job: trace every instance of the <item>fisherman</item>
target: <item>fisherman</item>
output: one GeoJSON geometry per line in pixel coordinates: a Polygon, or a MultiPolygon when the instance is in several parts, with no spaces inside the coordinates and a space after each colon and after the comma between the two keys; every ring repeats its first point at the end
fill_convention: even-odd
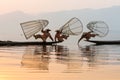
{"type": "Polygon", "coordinates": [[[68,35],[63,35],[61,31],[59,30],[54,31],[56,32],[55,37],[55,41],[60,41],[61,42],[65,40],[63,39],[67,39],[69,36],[70,35],[66,36],[68,35]]]}
{"type": "Polygon", "coordinates": [[[53,39],[50,33],[48,32],[52,30],[48,29],[44,30],[42,28],[41,32],[44,33],[42,35],[38,34],[37,35],[33,35],[35,39],[41,38],[43,41],[44,42],[46,42],[46,39],[49,37],[53,42],[53,39]]]}
{"type": "Polygon", "coordinates": [[[92,37],[94,37],[98,35],[99,34],[95,34],[91,33],[94,31],[90,31],[88,32],[84,32],[81,37],[78,41],[78,44],[84,37],[87,41],[92,37]]]}

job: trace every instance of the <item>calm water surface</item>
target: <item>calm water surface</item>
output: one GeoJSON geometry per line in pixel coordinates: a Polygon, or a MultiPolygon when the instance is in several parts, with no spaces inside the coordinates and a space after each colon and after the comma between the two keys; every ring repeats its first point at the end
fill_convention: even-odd
{"type": "Polygon", "coordinates": [[[71,46],[58,45],[55,45],[51,46],[15,46],[9,47],[11,46],[6,46],[0,47],[0,80],[27,80],[25,79],[34,80],[81,80],[106,80],[120,80],[120,45],[95,45],[79,46],[79,48],[76,44],[75,47],[71,48],[71,46]]]}

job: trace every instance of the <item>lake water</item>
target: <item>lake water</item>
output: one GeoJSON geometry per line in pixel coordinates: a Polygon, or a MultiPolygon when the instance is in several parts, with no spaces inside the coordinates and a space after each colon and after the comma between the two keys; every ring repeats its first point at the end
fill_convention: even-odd
{"type": "Polygon", "coordinates": [[[0,80],[120,80],[120,45],[94,45],[89,43],[84,44],[84,42],[81,42],[78,47],[78,45],[73,43],[71,45],[69,42],[65,44],[63,43],[55,45],[49,46],[42,46],[38,45],[34,46],[4,46],[0,47],[0,80]]]}

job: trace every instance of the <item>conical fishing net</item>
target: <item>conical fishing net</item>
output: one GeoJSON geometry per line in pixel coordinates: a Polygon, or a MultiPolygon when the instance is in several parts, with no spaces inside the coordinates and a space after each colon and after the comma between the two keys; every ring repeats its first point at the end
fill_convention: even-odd
{"type": "Polygon", "coordinates": [[[98,34],[99,37],[103,37],[107,35],[109,31],[109,27],[108,26],[105,22],[101,21],[91,21],[93,22],[89,22],[87,25],[87,28],[92,31],[94,32],[92,33],[98,34]]]}
{"type": "Polygon", "coordinates": [[[34,21],[23,22],[25,23],[20,23],[21,26],[24,34],[26,38],[27,39],[28,39],[33,36],[33,35],[41,30],[47,26],[49,22],[47,21],[49,20],[32,20],[34,21]]]}
{"type": "Polygon", "coordinates": [[[83,26],[82,23],[78,18],[74,17],[75,18],[70,19],[67,23],[60,28],[60,29],[62,32],[62,34],[67,35],[77,35],[81,34],[83,30],[83,26]]]}

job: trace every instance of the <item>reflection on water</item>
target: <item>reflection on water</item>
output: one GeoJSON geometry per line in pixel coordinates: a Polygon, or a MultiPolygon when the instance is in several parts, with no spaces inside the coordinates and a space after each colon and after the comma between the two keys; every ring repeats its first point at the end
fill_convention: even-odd
{"type": "Polygon", "coordinates": [[[36,69],[43,71],[49,71],[49,66],[50,68],[49,64],[54,62],[58,57],[59,56],[67,56],[68,54],[68,50],[65,48],[61,46],[33,46],[35,47],[31,46],[33,47],[27,47],[25,50],[25,52],[22,57],[21,65],[23,68],[27,68],[36,69]]]}
{"type": "Polygon", "coordinates": [[[36,69],[41,71],[44,72],[42,71],[47,72],[77,72],[81,71],[79,70],[81,67],[81,57],[79,57],[76,55],[74,55],[74,53],[71,54],[68,48],[64,46],[56,45],[54,46],[42,46],[28,47],[25,49],[25,53],[23,54],[21,64],[22,68],[36,69]],[[57,68],[59,68],[57,67],[62,68],[58,70],[57,68]]]}
{"type": "Polygon", "coordinates": [[[34,46],[26,47],[24,53],[22,57],[21,64],[22,68],[25,68],[34,70],[38,70],[42,72],[55,72],[72,73],[81,73],[82,71],[86,71],[95,69],[100,66],[103,65],[119,65],[120,63],[120,56],[119,52],[120,48],[119,46],[113,46],[117,48],[113,48],[110,46],[105,45],[101,46],[96,46],[92,45],[79,48],[79,50],[77,51],[73,51],[69,50],[66,46],[56,45],[52,46],[34,46]],[[59,70],[57,69],[59,66],[59,70]]]}
{"type": "Polygon", "coordinates": [[[38,46],[36,46],[33,48],[34,47],[30,48],[32,47],[28,47],[25,49],[25,53],[23,54],[21,63],[22,67],[26,68],[30,68],[42,70],[48,70],[49,69],[48,65],[49,67],[49,53],[50,53],[48,49],[50,49],[45,46],[36,47],[38,46]]]}
{"type": "Polygon", "coordinates": [[[97,56],[96,51],[94,47],[90,46],[85,46],[87,47],[83,48],[80,49],[82,53],[81,56],[82,58],[83,56],[83,62],[86,62],[87,63],[89,67],[95,67],[97,64],[97,58],[96,60],[97,56]]]}
{"type": "Polygon", "coordinates": [[[96,46],[98,45],[92,45],[78,48],[78,50],[77,51],[71,50],[68,47],[59,45],[53,45],[51,46],[33,46],[9,47],[0,47],[0,68],[3,70],[0,72],[4,72],[5,69],[5,72],[8,66],[10,67],[8,68],[16,69],[13,67],[20,67],[20,69],[23,69],[28,70],[28,74],[30,70],[30,72],[39,73],[83,73],[83,72],[96,70],[101,67],[104,66],[110,66],[108,65],[116,66],[120,65],[120,46],[118,45],[102,45],[96,46]]]}
{"type": "Polygon", "coordinates": [[[93,45],[89,45],[91,46],[87,46],[84,48],[80,48],[80,51],[82,51],[82,57],[86,58],[86,60],[88,63],[89,64],[93,66],[96,65],[116,65],[114,64],[119,65],[120,63],[120,52],[119,54],[120,50],[120,46],[118,45],[98,45],[100,46],[93,45]]]}

